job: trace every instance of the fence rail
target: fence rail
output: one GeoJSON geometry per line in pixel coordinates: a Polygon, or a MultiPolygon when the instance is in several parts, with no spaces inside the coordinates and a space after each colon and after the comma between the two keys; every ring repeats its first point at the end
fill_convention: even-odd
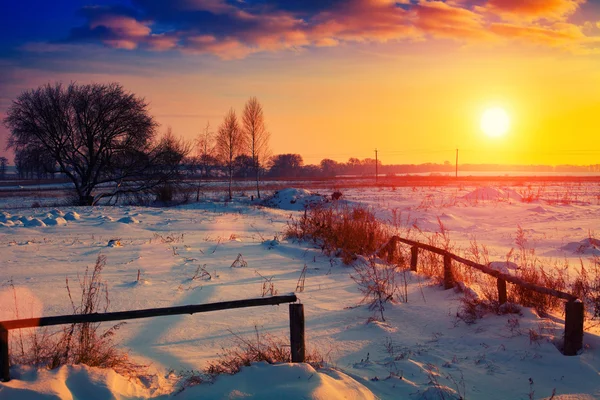
{"type": "MultiPolygon", "coordinates": [[[[68,324],[103,322],[156,317],[163,316],[200,313],[213,311],[271,305],[278,305],[284,303],[294,303],[298,300],[295,294],[287,294],[287,295],[219,302],[215,303],[158,308],[102,313],[68,315],[0,321],[0,378],[5,382],[10,381],[8,331],[14,329],[28,328],[68,324]]],[[[290,332],[290,337],[292,362],[304,362],[305,355],[304,313],[302,304],[289,304],[290,332]]]]}
{"type": "Polygon", "coordinates": [[[393,236],[387,244],[381,249],[389,258],[393,258],[398,242],[411,246],[411,270],[417,271],[419,249],[435,253],[443,256],[444,264],[444,289],[454,288],[455,283],[452,268],[452,260],[476,269],[497,279],[498,298],[499,304],[507,303],[507,294],[506,283],[508,282],[539,293],[556,297],[567,301],[565,305],[565,327],[563,351],[563,355],[576,355],[583,347],[584,319],[584,304],[572,294],[540,286],[481,264],[471,261],[440,248],[397,236],[393,236]]]}

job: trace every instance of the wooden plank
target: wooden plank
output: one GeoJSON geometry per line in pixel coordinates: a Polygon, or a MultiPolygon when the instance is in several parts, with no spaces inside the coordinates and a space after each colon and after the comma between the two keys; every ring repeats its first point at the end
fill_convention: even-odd
{"type": "Polygon", "coordinates": [[[290,328],[291,358],[292,363],[299,363],[305,361],[305,325],[303,304],[289,304],[290,328]]]}
{"type": "Polygon", "coordinates": [[[509,274],[505,274],[488,266],[476,263],[472,261],[448,252],[444,250],[429,245],[403,238],[397,237],[397,240],[403,243],[433,252],[434,253],[444,255],[448,254],[452,259],[456,261],[476,269],[482,272],[495,277],[503,279],[508,282],[518,285],[530,290],[543,294],[549,295],[569,301],[573,301],[577,300],[577,297],[571,294],[551,289],[530,283],[509,274]]]}
{"type": "Polygon", "coordinates": [[[411,271],[413,271],[417,272],[418,254],[418,247],[414,246],[412,246],[411,249],[411,261],[410,263],[411,271]]]}
{"type": "Polygon", "coordinates": [[[0,378],[4,383],[10,381],[9,358],[8,330],[4,329],[0,327],[0,378]]]}
{"type": "Polygon", "coordinates": [[[564,348],[563,351],[564,355],[571,356],[576,355],[583,347],[584,321],[584,304],[580,301],[570,301],[566,303],[565,309],[566,313],[565,320],[564,348]]]}
{"type": "Polygon", "coordinates": [[[497,280],[498,300],[500,305],[505,304],[507,301],[507,293],[506,280],[499,278],[497,280]]]}
{"type": "Polygon", "coordinates": [[[172,315],[190,314],[230,309],[290,303],[297,301],[296,294],[288,294],[277,296],[220,302],[216,303],[159,308],[115,312],[56,316],[24,319],[5,321],[0,321],[0,327],[8,330],[22,328],[47,326],[76,323],[95,322],[114,321],[172,315]]]}

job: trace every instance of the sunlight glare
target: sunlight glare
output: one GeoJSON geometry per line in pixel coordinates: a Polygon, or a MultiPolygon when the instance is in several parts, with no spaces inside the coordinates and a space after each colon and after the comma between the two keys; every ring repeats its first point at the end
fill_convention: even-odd
{"type": "Polygon", "coordinates": [[[504,135],[508,131],[510,124],[510,119],[508,115],[504,109],[498,107],[494,107],[486,110],[483,114],[481,118],[481,129],[487,136],[492,137],[499,137],[504,135]]]}

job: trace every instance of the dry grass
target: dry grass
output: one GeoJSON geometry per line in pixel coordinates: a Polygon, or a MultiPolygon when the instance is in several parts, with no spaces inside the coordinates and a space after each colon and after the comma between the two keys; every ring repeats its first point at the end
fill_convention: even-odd
{"type": "Polygon", "coordinates": [[[400,289],[396,283],[397,270],[395,265],[383,264],[378,264],[372,259],[367,259],[354,263],[354,274],[350,276],[357,284],[360,292],[364,295],[360,303],[363,304],[368,304],[369,309],[375,313],[375,319],[380,317],[381,321],[385,322],[384,312],[386,303],[395,303],[395,297],[400,289]]]}
{"type": "MultiPolygon", "coordinates": [[[[18,350],[12,352],[11,364],[30,365],[52,369],[65,365],[83,364],[93,367],[110,368],[125,376],[141,376],[145,371],[145,366],[134,363],[129,357],[127,353],[116,348],[113,339],[116,332],[124,323],[118,323],[103,331],[100,328],[100,323],[81,323],[69,325],[61,330],[52,333],[47,329],[27,329],[24,336],[22,330],[16,330],[12,336],[13,347],[18,350]]],[[[91,272],[86,268],[85,274],[79,280],[81,295],[78,303],[74,301],[67,278],[67,289],[74,315],[89,314],[106,311],[109,303],[106,285],[101,279],[101,274],[106,262],[105,256],[101,255],[97,258],[94,268],[91,272]]]]}
{"type": "Polygon", "coordinates": [[[326,255],[341,257],[345,264],[349,264],[356,260],[357,255],[372,255],[384,244],[386,243],[391,235],[386,225],[380,222],[369,208],[361,206],[353,207],[338,204],[331,206],[325,206],[317,207],[306,210],[303,216],[297,220],[292,219],[289,223],[285,232],[285,237],[303,240],[311,240],[321,248],[326,255]]]}
{"type": "MultiPolygon", "coordinates": [[[[271,336],[272,335],[261,335],[255,326],[255,334],[253,338],[243,337],[231,331],[230,332],[233,336],[233,341],[232,346],[223,347],[218,359],[211,362],[201,371],[196,372],[192,371],[186,375],[180,384],[180,392],[184,390],[188,387],[207,382],[213,382],[216,377],[220,375],[233,375],[239,373],[243,367],[247,367],[256,362],[266,362],[270,364],[285,363],[291,362],[291,355],[289,341],[285,339],[271,336]]],[[[317,369],[321,368],[325,363],[323,355],[316,350],[307,351],[305,358],[305,362],[317,369]]]]}

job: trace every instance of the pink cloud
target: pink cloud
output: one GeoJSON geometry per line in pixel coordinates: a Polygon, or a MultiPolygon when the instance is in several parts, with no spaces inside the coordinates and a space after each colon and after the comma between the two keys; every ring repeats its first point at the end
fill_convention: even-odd
{"type": "Polygon", "coordinates": [[[145,24],[140,22],[133,18],[129,17],[113,15],[103,15],[90,23],[90,28],[93,29],[100,27],[105,27],[117,36],[130,37],[145,37],[151,34],[151,28],[145,24]]]}

